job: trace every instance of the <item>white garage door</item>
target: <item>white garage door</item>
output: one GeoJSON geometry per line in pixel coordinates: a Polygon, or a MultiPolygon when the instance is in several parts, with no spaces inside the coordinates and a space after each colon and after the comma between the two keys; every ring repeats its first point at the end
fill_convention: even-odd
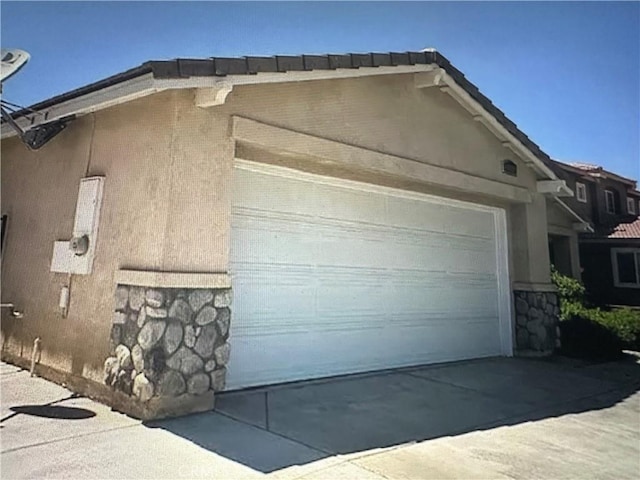
{"type": "Polygon", "coordinates": [[[511,337],[506,260],[505,215],[504,210],[307,174],[291,170],[238,160],[235,165],[232,216],[231,268],[234,297],[231,331],[231,357],[227,377],[228,389],[380,369],[478,357],[511,354],[511,337]]]}

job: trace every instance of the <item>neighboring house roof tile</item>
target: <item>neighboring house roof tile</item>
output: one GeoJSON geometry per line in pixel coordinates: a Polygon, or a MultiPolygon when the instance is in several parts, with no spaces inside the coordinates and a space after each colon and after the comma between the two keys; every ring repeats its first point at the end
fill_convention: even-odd
{"type": "Polygon", "coordinates": [[[586,171],[595,171],[602,170],[602,167],[594,164],[578,162],[570,162],[569,165],[575,168],[586,171]]]}
{"type": "Polygon", "coordinates": [[[635,190],[636,182],[634,179],[628,178],[607,170],[601,166],[594,164],[578,162],[574,162],[569,164],[571,166],[586,173],[591,176],[596,177],[602,177],[609,178],[631,185],[635,190]]]}
{"type": "Polygon", "coordinates": [[[640,217],[636,217],[636,219],[629,223],[621,223],[616,226],[613,232],[607,238],[629,238],[640,239],[640,217]]]}
{"type": "MultiPolygon", "coordinates": [[[[637,182],[633,179],[625,177],[605,169],[602,166],[594,164],[582,162],[574,162],[566,163],[553,159],[552,165],[582,176],[582,178],[596,180],[599,178],[607,178],[624,183],[631,187],[629,193],[634,194],[638,192],[636,189],[637,182]]],[[[554,169],[555,173],[559,170],[554,169]]]]}
{"type": "Polygon", "coordinates": [[[588,180],[593,182],[596,180],[591,177],[587,171],[581,168],[574,166],[574,164],[565,163],[555,159],[553,159],[551,164],[555,167],[559,167],[552,170],[558,174],[563,171],[569,172],[576,175],[580,176],[580,178],[584,180],[588,180]]]}
{"type": "Polygon", "coordinates": [[[625,221],[617,222],[616,223],[597,227],[595,232],[589,235],[585,235],[585,238],[600,239],[640,239],[640,216],[625,221]]]}

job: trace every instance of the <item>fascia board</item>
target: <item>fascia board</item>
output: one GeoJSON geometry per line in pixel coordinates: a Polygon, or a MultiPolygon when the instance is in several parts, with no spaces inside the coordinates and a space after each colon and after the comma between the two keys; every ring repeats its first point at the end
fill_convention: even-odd
{"type": "Polygon", "coordinates": [[[497,134],[500,140],[505,140],[509,142],[516,154],[520,155],[526,163],[531,164],[537,172],[546,177],[553,180],[559,179],[552,170],[501,124],[477,101],[468,93],[445,71],[444,80],[448,88],[447,92],[468,110],[471,108],[481,117],[482,122],[486,124],[492,133],[497,134]]]}
{"type": "MultiPolygon", "coordinates": [[[[41,110],[36,113],[27,115],[16,120],[17,124],[24,130],[69,116],[86,114],[146,96],[157,91],[152,73],[148,73],[138,77],[115,84],[94,92],[74,98],[41,110]]],[[[15,131],[7,124],[2,124],[1,138],[5,139],[16,135],[15,131]]]]}

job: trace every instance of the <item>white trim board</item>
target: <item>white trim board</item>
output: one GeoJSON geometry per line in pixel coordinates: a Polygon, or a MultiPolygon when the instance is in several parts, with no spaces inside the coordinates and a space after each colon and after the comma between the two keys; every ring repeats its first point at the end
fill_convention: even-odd
{"type": "MultiPolygon", "coordinates": [[[[152,74],[148,73],[144,75],[106,87],[100,90],[56,104],[39,111],[38,114],[30,114],[25,117],[20,118],[15,122],[24,130],[72,115],[82,115],[98,111],[116,105],[124,103],[155,93],[159,91],[152,74]]],[[[1,139],[17,136],[16,132],[7,124],[2,124],[1,131],[1,139]]]]}
{"type": "Polygon", "coordinates": [[[477,101],[468,93],[445,71],[442,79],[446,83],[446,87],[440,87],[444,92],[448,94],[462,106],[473,115],[475,112],[474,119],[479,121],[500,140],[508,142],[505,146],[511,150],[523,160],[527,166],[532,167],[537,172],[547,178],[554,180],[560,180],[552,170],[519,140],[512,134],[490,113],[477,101]]]}

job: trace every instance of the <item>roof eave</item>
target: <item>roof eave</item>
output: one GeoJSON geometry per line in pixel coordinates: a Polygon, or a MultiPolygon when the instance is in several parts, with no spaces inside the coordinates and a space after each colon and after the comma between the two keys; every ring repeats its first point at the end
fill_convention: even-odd
{"type": "Polygon", "coordinates": [[[579,176],[582,180],[592,182],[597,181],[590,175],[585,171],[564,163],[557,160],[552,159],[551,164],[557,168],[561,169],[566,172],[579,176]]]}
{"type": "Polygon", "coordinates": [[[571,216],[578,221],[572,226],[574,230],[584,233],[593,233],[594,231],[593,227],[589,222],[585,220],[576,212],[564,202],[556,196],[552,199],[557,203],[571,216]]]}
{"type": "MultiPolygon", "coordinates": [[[[503,146],[507,147],[544,178],[559,179],[550,168],[551,159],[512,122],[456,68],[437,51],[423,52],[408,52],[404,54],[356,54],[320,56],[306,55],[298,57],[246,57],[242,59],[227,59],[152,61],[122,73],[33,105],[29,110],[37,110],[39,114],[28,114],[18,119],[18,124],[26,129],[64,117],[89,113],[168,89],[218,87],[222,85],[227,88],[239,85],[357,77],[390,74],[413,73],[432,71],[439,67],[442,71],[443,84],[438,87],[450,95],[503,142],[503,146]],[[288,70],[279,70],[286,65],[288,70]]],[[[14,135],[13,130],[3,123],[1,133],[2,139],[14,135]]]]}

